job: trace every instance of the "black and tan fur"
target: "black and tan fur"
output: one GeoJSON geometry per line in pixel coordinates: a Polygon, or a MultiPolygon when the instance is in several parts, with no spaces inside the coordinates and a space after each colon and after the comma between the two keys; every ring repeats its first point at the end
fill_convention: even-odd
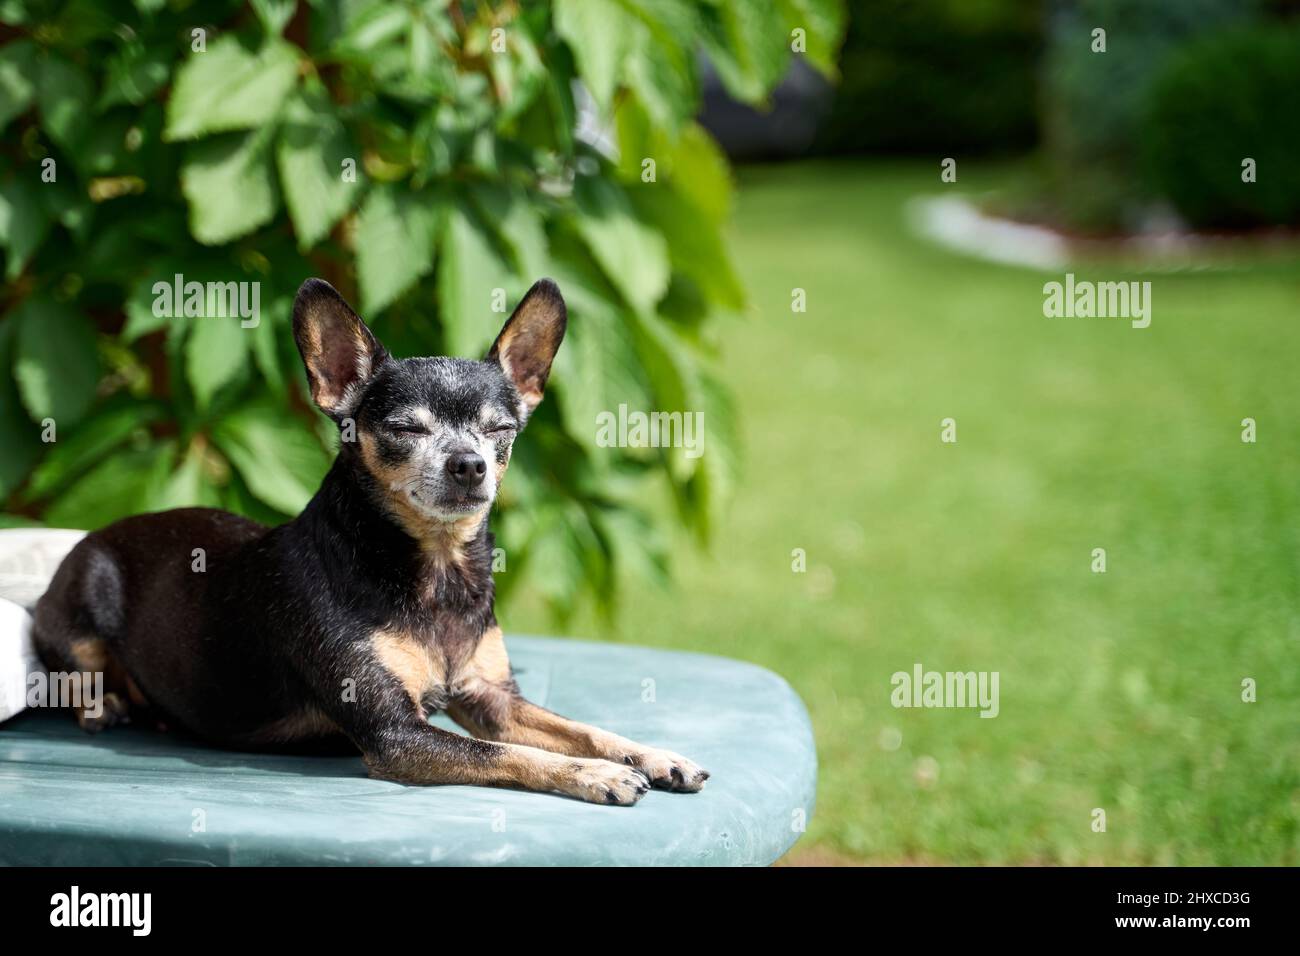
{"type": "Polygon", "coordinates": [[[498,785],[557,792],[595,802],[631,805],[650,787],[697,791],[709,774],[689,760],[556,715],[521,698],[496,618],[487,515],[508,465],[513,440],[540,400],[568,318],[557,286],[544,279],[529,291],[482,362],[447,358],[393,359],[337,292],[321,280],[308,280],[294,303],[294,330],[315,402],[349,435],[319,490],[298,518],[273,530],[227,512],[194,508],[128,518],[87,536],[64,561],[37,607],[34,632],[40,653],[52,671],[103,671],[107,693],[102,714],[77,713],[82,726],[93,732],[140,711],[223,746],[256,749],[340,736],[352,741],[375,776],[412,783],[498,785]],[[435,729],[426,717],[444,709],[473,736],[435,729]],[[207,570],[194,571],[193,552],[203,551],[207,570]]]}

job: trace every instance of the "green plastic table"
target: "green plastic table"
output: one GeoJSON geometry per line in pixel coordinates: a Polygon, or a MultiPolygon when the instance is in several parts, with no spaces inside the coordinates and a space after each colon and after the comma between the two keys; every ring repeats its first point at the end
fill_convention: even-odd
{"type": "MultiPolygon", "coordinates": [[[[288,756],[235,753],[204,747],[149,729],[126,725],[89,737],[63,712],[27,711],[0,726],[0,865],[767,865],[792,846],[814,811],[816,753],[805,707],[784,680],[762,667],[714,656],[552,638],[510,637],[507,645],[524,695],[550,709],[641,741],[684,753],[710,770],[713,776],[697,795],[651,791],[633,808],[593,805],[559,796],[490,788],[409,786],[368,778],[359,757],[288,756]]],[[[438,725],[458,729],[440,716],[438,725]]]]}

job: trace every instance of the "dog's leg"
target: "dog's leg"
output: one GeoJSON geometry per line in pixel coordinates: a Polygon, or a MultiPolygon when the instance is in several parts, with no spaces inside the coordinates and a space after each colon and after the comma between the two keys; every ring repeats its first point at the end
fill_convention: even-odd
{"type": "Polygon", "coordinates": [[[121,634],[123,594],[121,571],[113,558],[88,539],[77,546],[60,566],[50,586],[35,607],[32,637],[42,660],[50,672],[50,706],[67,706],[74,710],[78,724],[90,734],[129,720],[132,702],[143,706],[144,698],[110,648],[108,633],[121,634]]]}
{"type": "Polygon", "coordinates": [[[509,689],[503,687],[500,692],[508,701],[485,705],[481,698],[465,697],[451,703],[447,711],[454,719],[477,737],[579,757],[596,757],[633,767],[645,774],[656,788],[688,792],[700,791],[709,776],[708,772],[685,757],[668,750],[648,747],[602,729],[565,718],[530,702],[509,689]]]}
{"type": "Polygon", "coordinates": [[[638,768],[656,788],[689,792],[701,790],[710,773],[684,757],[669,750],[648,747],[602,729],[562,717],[522,698],[511,676],[500,628],[492,628],[483,636],[478,649],[447,708],[453,719],[477,737],[579,757],[595,757],[638,768]]]}
{"type": "Polygon", "coordinates": [[[566,794],[588,802],[627,805],[635,804],[650,788],[646,777],[634,768],[599,759],[587,759],[564,756],[535,748],[473,739],[441,730],[420,721],[387,729],[382,736],[363,747],[365,763],[373,776],[411,784],[450,784],[500,786],[566,794]]]}
{"type": "Polygon", "coordinates": [[[500,786],[560,793],[590,802],[623,805],[634,805],[650,787],[646,777],[635,768],[605,760],[564,756],[536,748],[474,739],[428,725],[419,701],[410,694],[398,676],[390,673],[374,660],[358,653],[352,660],[333,662],[328,671],[356,677],[355,690],[345,701],[337,691],[318,684],[322,707],[361,751],[371,775],[404,783],[500,786]]]}

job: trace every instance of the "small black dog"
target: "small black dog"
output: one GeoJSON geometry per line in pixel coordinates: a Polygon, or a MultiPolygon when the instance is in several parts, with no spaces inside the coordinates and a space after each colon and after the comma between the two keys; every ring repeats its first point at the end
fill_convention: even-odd
{"type": "Polygon", "coordinates": [[[499,785],[562,793],[595,802],[631,805],[651,786],[697,792],[709,774],[685,758],[556,715],[521,698],[496,618],[487,515],[510,458],[512,442],[539,401],[568,320],[563,298],[549,279],[536,283],[508,320],[486,359],[392,358],[334,288],[315,278],[304,283],[294,303],[293,330],[315,401],[341,428],[340,452],[320,488],[299,518],[274,530],[221,510],[190,508],[128,518],[88,535],[65,559],[35,611],[34,636],[50,670],[103,672],[107,691],[101,708],[78,710],[79,723],[93,733],[141,709],[227,748],[263,748],[343,734],[360,750],[372,775],[410,783],[499,785]],[[432,727],[425,717],[443,708],[474,736],[466,737],[432,727]],[[195,549],[202,549],[206,567],[196,571],[195,549]]]}

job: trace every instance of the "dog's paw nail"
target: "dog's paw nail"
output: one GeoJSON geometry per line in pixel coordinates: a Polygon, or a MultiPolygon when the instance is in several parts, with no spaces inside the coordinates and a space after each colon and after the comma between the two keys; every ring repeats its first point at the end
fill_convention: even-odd
{"type": "Polygon", "coordinates": [[[689,760],[670,751],[654,750],[647,750],[637,755],[637,764],[640,771],[646,775],[654,788],[680,792],[693,792],[700,789],[709,774],[689,760]]]}
{"type": "Polygon", "coordinates": [[[567,792],[589,802],[626,806],[634,805],[649,788],[648,781],[640,771],[613,761],[595,760],[581,764],[567,792]]]}

